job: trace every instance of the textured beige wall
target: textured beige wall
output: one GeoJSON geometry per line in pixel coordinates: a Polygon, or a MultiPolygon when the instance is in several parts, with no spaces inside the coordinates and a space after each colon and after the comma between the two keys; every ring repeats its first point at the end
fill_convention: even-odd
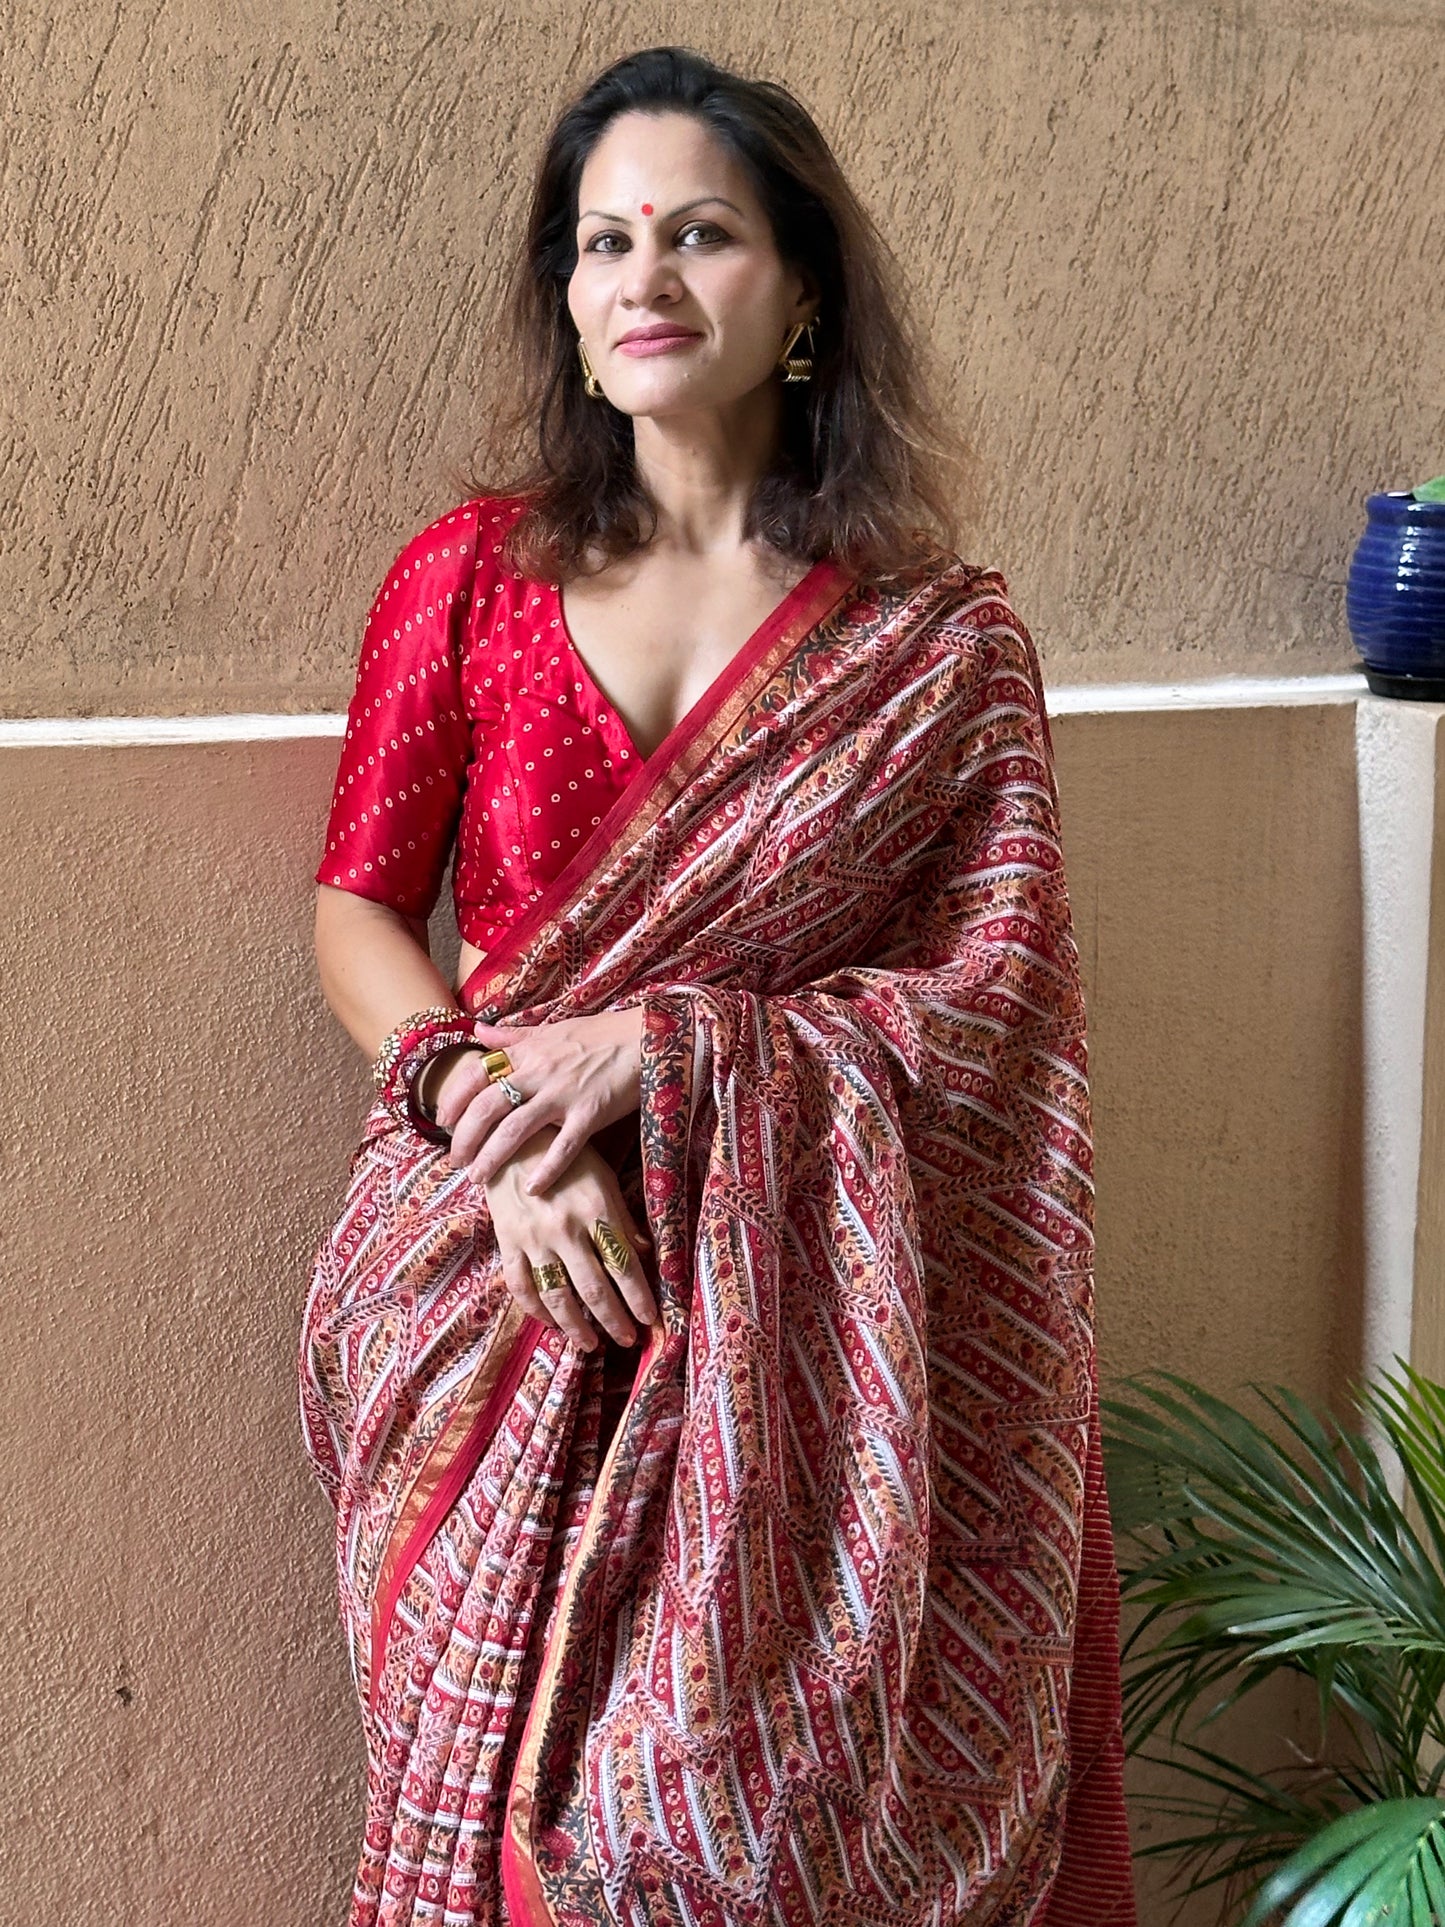
{"type": "Polygon", "coordinates": [[[1445,8],[1412,0],[949,0],[628,4],[603,0],[502,9],[467,0],[299,0],[281,9],[251,0],[116,0],[81,10],[10,0],[0,40],[2,314],[0,334],[0,709],[10,714],[339,708],[346,700],[366,602],[402,538],[456,499],[449,469],[485,430],[495,305],[539,141],[560,100],[612,56],[679,38],[731,64],[784,79],[812,108],[896,249],[991,481],[970,558],[1002,566],[1056,680],[1351,667],[1341,590],[1368,488],[1408,486],[1445,466],[1444,224],[1438,220],[1439,102],[1445,81],[1445,8]]]}
{"type": "Polygon", "coordinates": [[[1164,1363],[1224,1389],[1253,1378],[1290,1381],[1307,1395],[1340,1399],[1360,1357],[1361,910],[1352,705],[1065,717],[1054,720],[1066,853],[1089,1002],[1105,1366],[1124,1374],[1164,1363]]]}
{"type": "MultiPolygon", "coordinates": [[[[454,499],[452,469],[485,428],[493,308],[540,134],[569,88],[617,52],[672,38],[789,82],[819,116],[914,282],[948,386],[992,478],[972,557],[1002,566],[1052,682],[1352,667],[1340,598],[1366,488],[1405,485],[1445,466],[1445,346],[1434,315],[1445,237],[1422,186],[1437,150],[1445,9],[1408,0],[837,6],[469,5],[119,3],[69,14],[16,0],[1,13],[0,713],[21,715],[342,708],[370,592],[404,535],[454,499]]],[[[74,1927],[319,1927],[342,1918],[359,1823],[361,1744],[335,1620],[328,1511],[300,1454],[293,1357],[311,1247],[338,1198],[368,1090],[365,1068],[322,1004],[311,959],[311,879],[337,748],[329,739],[151,749],[2,751],[5,1094],[0,1554],[0,1804],[0,1927],[55,1917],[74,1927]]],[[[1057,719],[1065,836],[1090,1001],[1099,1173],[1101,1337],[1105,1373],[1171,1363],[1223,1388],[1276,1375],[1323,1398],[1358,1364],[1359,896],[1349,708],[1057,719]]]]}
{"type": "MultiPolygon", "coordinates": [[[[1100,1367],[1106,1380],[1162,1366],[1234,1398],[1250,1382],[1287,1384],[1307,1398],[1341,1407],[1362,1362],[1361,896],[1352,704],[1072,717],[1054,722],[1068,871],[1088,995],[1091,1085],[1095,1114],[1100,1367]]],[[[1280,1681],[1202,1737],[1220,1751],[1265,1771],[1316,1739],[1308,1693],[1280,1681]]],[[[1198,1895],[1177,1916],[1165,1862],[1136,1862],[1141,1927],[1216,1927],[1218,1895],[1198,1895]]],[[[1139,1848],[1179,1832],[1135,1796],[1130,1823],[1139,1848]]],[[[1178,1777],[1130,1761],[1129,1793],[1182,1792],[1178,1777]]]]}
{"type": "MultiPolygon", "coordinates": [[[[0,1681],[0,1802],[21,1821],[0,1827],[0,1923],[63,1919],[69,1927],[338,1927],[359,1836],[362,1746],[335,1614],[329,1510],[301,1454],[294,1357],[311,1250],[341,1200],[347,1161],[370,1095],[365,1065],[324,1008],[311,966],[311,875],[337,744],[312,741],[0,753],[0,813],[8,838],[0,901],[10,952],[0,1016],[6,1237],[0,1342],[0,1621],[9,1635],[0,1681]]],[[[1088,998],[1098,1141],[1101,1359],[1105,1377],[1163,1362],[1226,1390],[1258,1375],[1324,1398],[1357,1360],[1359,908],[1350,705],[1055,720],[1065,840],[1088,998]]]]}
{"type": "Polygon", "coordinates": [[[294,1358],[307,1246],[345,1178],[345,1138],[366,1107],[365,1067],[319,1001],[311,959],[306,855],[325,804],[335,744],[0,752],[0,817],[8,835],[0,908],[7,941],[3,1146],[6,1231],[0,1333],[0,1625],[6,1629],[0,1720],[0,1923],[76,1927],[340,1927],[343,1864],[352,1847],[360,1737],[330,1595],[330,1553],[319,1496],[300,1457],[294,1358]]]}

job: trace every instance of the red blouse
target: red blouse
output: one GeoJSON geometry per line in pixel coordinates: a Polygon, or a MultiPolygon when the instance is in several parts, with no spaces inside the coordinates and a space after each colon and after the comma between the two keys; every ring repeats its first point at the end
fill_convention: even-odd
{"type": "Polygon", "coordinates": [[[436,904],[454,840],[453,899],[461,936],[485,952],[563,869],[644,761],[587,671],[565,627],[558,584],[526,579],[500,565],[501,538],[523,506],[520,498],[483,497],[467,501],[419,532],[398,554],[368,613],[317,880],[387,904],[410,917],[428,917],[436,904]]]}

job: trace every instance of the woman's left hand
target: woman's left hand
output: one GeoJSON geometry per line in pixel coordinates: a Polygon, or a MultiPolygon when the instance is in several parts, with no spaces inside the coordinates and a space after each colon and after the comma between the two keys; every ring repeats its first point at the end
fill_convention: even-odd
{"type": "Polygon", "coordinates": [[[643,1010],[639,1006],[531,1026],[492,1025],[476,1020],[477,1048],[468,1048],[445,1073],[435,1099],[436,1120],[453,1133],[448,1156],[453,1166],[467,1165],[474,1184],[483,1184],[545,1124],[559,1126],[553,1145],[531,1174],[527,1190],[539,1193],[563,1173],[594,1133],[639,1107],[643,1010]],[[527,1101],[516,1108],[497,1084],[488,1081],[481,1052],[504,1049],[512,1066],[511,1079],[527,1101]]]}

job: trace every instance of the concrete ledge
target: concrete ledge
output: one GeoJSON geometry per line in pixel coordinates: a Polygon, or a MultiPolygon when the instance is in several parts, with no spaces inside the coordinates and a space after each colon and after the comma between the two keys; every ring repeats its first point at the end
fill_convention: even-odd
{"type": "Polygon", "coordinates": [[[0,720],[0,748],[28,748],[119,747],[338,737],[345,731],[345,713],[292,714],[265,713],[186,717],[110,716],[0,720]]]}
{"type": "MultiPolygon", "coordinates": [[[[344,711],[293,714],[262,713],[185,717],[115,716],[0,719],[0,747],[122,746],[341,736],[347,723],[344,711]]],[[[1291,677],[1230,677],[1193,682],[1045,685],[1046,702],[1051,715],[1122,713],[1132,711],[1209,709],[1353,701],[1369,693],[1362,673],[1291,677]]]]}

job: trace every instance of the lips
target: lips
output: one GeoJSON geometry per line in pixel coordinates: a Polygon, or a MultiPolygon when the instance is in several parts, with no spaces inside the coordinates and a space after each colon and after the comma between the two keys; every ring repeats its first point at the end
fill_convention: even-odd
{"type": "Polygon", "coordinates": [[[699,332],[668,324],[661,324],[655,326],[634,330],[620,338],[618,346],[633,342],[692,339],[696,338],[699,332]]]}

